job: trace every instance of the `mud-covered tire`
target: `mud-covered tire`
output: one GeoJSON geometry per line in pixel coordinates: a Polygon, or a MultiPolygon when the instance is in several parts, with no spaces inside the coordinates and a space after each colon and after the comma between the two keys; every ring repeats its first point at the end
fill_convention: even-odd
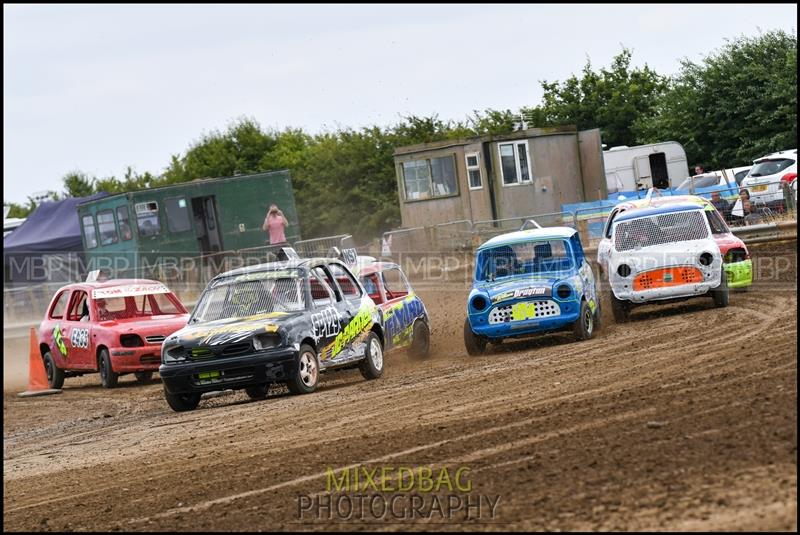
{"type": "Polygon", "coordinates": [[[721,276],[721,281],[719,286],[711,290],[711,293],[715,307],[720,308],[727,307],[729,303],[729,289],[727,283],[727,276],[723,269],[721,276]]]}
{"type": "Polygon", "coordinates": [[[153,374],[152,370],[147,372],[135,372],[134,374],[136,379],[138,383],[144,384],[148,383],[152,380],[153,374]]]}
{"type": "Polygon", "coordinates": [[[428,326],[423,320],[417,320],[414,324],[413,328],[412,341],[411,345],[409,349],[409,353],[413,358],[424,359],[430,355],[430,331],[428,326]]]}
{"type": "Polygon", "coordinates": [[[261,400],[266,399],[271,384],[267,383],[266,384],[256,385],[245,388],[245,391],[248,396],[249,397],[254,400],[261,400]]]}
{"type": "Polygon", "coordinates": [[[468,317],[465,321],[464,330],[464,341],[467,352],[470,356],[477,356],[483,354],[485,351],[487,343],[487,339],[477,335],[472,331],[468,317]]]}
{"type": "Polygon", "coordinates": [[[49,388],[54,389],[61,389],[63,385],[65,377],[64,371],[56,366],[55,362],[49,350],[47,351],[43,358],[45,370],[49,388]]]}
{"type": "Polygon", "coordinates": [[[576,339],[580,341],[583,340],[587,340],[593,337],[595,327],[594,318],[595,314],[591,310],[586,300],[581,300],[579,316],[573,325],[573,332],[576,339]]]}
{"type": "Polygon", "coordinates": [[[113,388],[117,386],[119,374],[113,371],[113,370],[109,353],[107,349],[102,349],[98,356],[98,370],[100,374],[101,382],[102,386],[106,388],[113,388]]]}
{"type": "Polygon", "coordinates": [[[617,299],[612,292],[610,296],[612,312],[615,322],[620,323],[624,323],[630,320],[630,305],[625,301],[617,299]]]}
{"type": "Polygon", "coordinates": [[[164,393],[165,394],[165,398],[170,408],[177,412],[181,412],[190,411],[196,409],[199,404],[202,395],[198,393],[180,394],[171,394],[165,390],[164,393]]]}
{"type": "Polygon", "coordinates": [[[305,394],[313,392],[317,389],[320,373],[318,356],[314,348],[306,344],[301,344],[294,372],[286,383],[289,390],[292,394],[305,394]]]}
{"type": "Polygon", "coordinates": [[[379,338],[374,332],[370,332],[365,344],[365,358],[359,363],[359,369],[363,377],[368,380],[378,379],[382,374],[384,366],[383,353],[383,346],[379,338]]]}
{"type": "Polygon", "coordinates": [[[603,322],[602,317],[602,311],[600,299],[595,299],[596,306],[594,314],[594,331],[596,332],[600,330],[603,322]]]}

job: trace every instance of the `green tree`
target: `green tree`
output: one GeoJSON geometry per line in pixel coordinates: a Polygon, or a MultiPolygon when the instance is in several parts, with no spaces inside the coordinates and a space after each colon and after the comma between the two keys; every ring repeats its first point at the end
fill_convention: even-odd
{"type": "Polygon", "coordinates": [[[95,191],[94,187],[96,179],[89,177],[86,173],[76,170],[68,173],[64,176],[62,180],[64,187],[64,194],[68,197],[83,197],[92,195],[95,191]]]}
{"type": "Polygon", "coordinates": [[[669,89],[652,112],[639,118],[633,127],[641,142],[675,140],[683,144],[690,163],[701,161],[718,168],[744,165],[764,154],[797,146],[797,36],[778,30],[752,38],[742,37],[728,41],[724,47],[697,63],[684,59],[680,73],[670,81],[669,89]]]}
{"type": "Polygon", "coordinates": [[[610,146],[635,144],[636,138],[631,126],[641,116],[651,113],[667,85],[667,80],[646,65],[642,68],[631,68],[632,51],[624,47],[622,52],[613,58],[610,69],[602,68],[596,73],[592,68],[591,62],[587,60],[580,77],[573,75],[563,82],[540,82],[544,92],[542,104],[531,108],[522,108],[521,112],[532,127],[540,127],[573,124],[580,129],[600,127],[604,142],[610,146]]]}

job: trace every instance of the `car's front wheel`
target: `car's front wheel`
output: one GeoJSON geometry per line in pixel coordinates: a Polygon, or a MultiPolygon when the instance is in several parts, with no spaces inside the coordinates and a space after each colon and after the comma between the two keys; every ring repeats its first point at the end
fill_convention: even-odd
{"type": "Polygon", "coordinates": [[[165,397],[168,404],[174,411],[179,412],[190,411],[196,409],[199,404],[201,398],[201,394],[194,393],[184,394],[171,394],[165,390],[165,397]]]}
{"type": "Polygon", "coordinates": [[[150,372],[136,372],[134,373],[136,380],[140,383],[147,383],[151,381],[153,376],[153,371],[148,371],[150,372]]]}
{"type": "Polygon", "coordinates": [[[486,348],[487,343],[487,339],[481,336],[476,335],[472,330],[468,318],[465,320],[464,333],[464,340],[467,353],[472,356],[477,356],[483,354],[486,348]]]}
{"type": "Polygon", "coordinates": [[[414,323],[413,330],[412,341],[410,349],[410,353],[413,357],[420,358],[425,358],[429,356],[430,344],[430,331],[426,323],[422,320],[418,320],[414,323]]]}
{"type": "Polygon", "coordinates": [[[98,357],[98,370],[100,374],[101,382],[102,386],[106,388],[114,388],[118,382],[119,374],[114,372],[111,364],[111,360],[107,349],[102,349],[98,357]]]}
{"type": "Polygon", "coordinates": [[[623,323],[628,321],[630,317],[630,306],[628,302],[621,300],[616,298],[612,291],[610,298],[611,298],[611,302],[612,312],[614,319],[617,323],[623,323]]]}
{"type": "Polygon", "coordinates": [[[306,344],[302,344],[299,351],[295,368],[293,373],[287,382],[287,386],[291,393],[296,394],[303,394],[310,393],[316,390],[319,378],[319,361],[315,350],[310,346],[306,344]]]}
{"type": "Polygon", "coordinates": [[[365,359],[359,364],[359,368],[365,379],[370,380],[379,378],[382,375],[384,362],[383,361],[383,347],[379,338],[374,332],[370,332],[366,340],[365,359]]]}
{"type": "Polygon", "coordinates": [[[56,366],[55,362],[49,350],[44,354],[44,364],[49,388],[54,389],[61,389],[63,385],[65,376],[64,371],[56,366]]]}
{"type": "Polygon", "coordinates": [[[269,391],[270,386],[269,382],[264,384],[247,387],[245,390],[246,394],[252,399],[257,400],[261,400],[266,399],[269,391]]]}
{"type": "Polygon", "coordinates": [[[581,303],[579,316],[573,326],[573,331],[577,340],[586,340],[592,338],[594,331],[594,327],[595,321],[594,314],[585,299],[581,303]]]}
{"type": "Polygon", "coordinates": [[[727,307],[729,303],[729,289],[727,283],[727,275],[723,269],[721,276],[721,280],[720,285],[716,288],[711,290],[711,292],[715,307],[721,308],[723,307],[727,307]]]}

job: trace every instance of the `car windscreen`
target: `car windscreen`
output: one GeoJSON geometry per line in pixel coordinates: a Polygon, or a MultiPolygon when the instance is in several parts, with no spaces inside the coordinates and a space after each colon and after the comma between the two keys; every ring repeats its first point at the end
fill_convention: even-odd
{"type": "Polygon", "coordinates": [[[646,216],[618,222],[614,230],[614,243],[617,251],[623,251],[669,243],[709,238],[709,235],[702,210],[691,210],[646,216]]]}
{"type": "Polygon", "coordinates": [[[748,176],[752,177],[756,177],[772,175],[780,172],[786,169],[796,162],[795,160],[789,159],[771,159],[769,160],[763,160],[755,164],[751,170],[748,176]]]}
{"type": "Polygon", "coordinates": [[[571,270],[574,265],[568,240],[558,239],[519,242],[507,245],[502,245],[482,250],[478,254],[476,261],[476,280],[494,280],[508,277],[530,275],[555,274],[571,270]]]}
{"type": "Polygon", "coordinates": [[[160,293],[156,294],[147,294],[132,296],[97,298],[94,301],[98,321],[120,320],[127,319],[144,318],[153,316],[178,314],[182,313],[173,301],[174,297],[168,297],[169,294],[160,293]]]}
{"type": "Polygon", "coordinates": [[[701,188],[713,186],[719,183],[720,179],[717,175],[698,175],[696,176],[685,179],[676,189],[681,190],[690,190],[692,183],[695,188],[701,188]]]}
{"type": "Polygon", "coordinates": [[[199,323],[227,318],[239,318],[273,312],[289,312],[302,310],[306,308],[304,281],[299,270],[289,269],[285,270],[251,273],[219,279],[212,281],[203,293],[189,321],[191,323],[199,323]]]}

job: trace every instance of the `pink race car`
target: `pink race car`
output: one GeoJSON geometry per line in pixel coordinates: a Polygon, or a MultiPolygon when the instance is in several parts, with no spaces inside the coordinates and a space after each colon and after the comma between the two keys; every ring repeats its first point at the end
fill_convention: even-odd
{"type": "Polygon", "coordinates": [[[50,388],[61,388],[66,377],[80,376],[87,373],[99,372],[103,387],[110,388],[116,386],[119,376],[133,372],[139,382],[148,382],[161,363],[161,344],[165,338],[185,326],[190,316],[178,298],[161,282],[141,279],[121,279],[101,282],[89,282],[70,284],[60,289],[54,297],[39,328],[38,341],[50,388]]]}

